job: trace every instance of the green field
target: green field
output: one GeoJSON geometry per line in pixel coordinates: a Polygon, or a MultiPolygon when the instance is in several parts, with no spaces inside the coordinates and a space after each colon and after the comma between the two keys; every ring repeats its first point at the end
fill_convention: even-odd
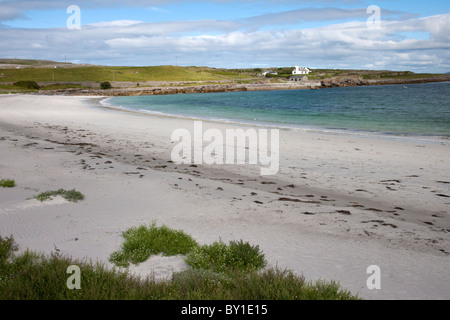
{"type": "Polygon", "coordinates": [[[117,81],[132,82],[155,81],[200,81],[223,80],[240,79],[247,78],[252,75],[219,69],[203,67],[186,67],[164,66],[138,67],[119,67],[97,66],[84,66],[82,67],[58,68],[43,68],[39,67],[15,69],[0,69],[0,75],[4,75],[0,78],[0,82],[14,82],[22,80],[33,80],[38,82],[65,81],[117,81]]]}
{"type": "Polygon", "coordinates": [[[354,70],[332,69],[314,69],[312,73],[307,77],[314,79],[322,79],[343,76],[356,76],[360,77],[364,79],[405,79],[428,78],[438,76],[440,74],[420,73],[416,73],[409,71],[400,71],[378,70],[354,70]]]}
{"type": "MultiPolygon", "coordinates": [[[[409,71],[400,71],[378,70],[361,70],[339,69],[309,69],[312,71],[306,76],[311,80],[321,80],[335,77],[356,76],[360,77],[364,79],[408,79],[429,78],[439,76],[439,74],[423,73],[416,73],[409,71]]],[[[292,76],[292,71],[294,68],[283,67],[285,68],[271,68],[267,70],[272,70],[277,72],[279,74],[276,76],[271,76],[271,78],[284,78],[286,79],[292,76]]]]}
{"type": "MultiPolygon", "coordinates": [[[[91,86],[83,82],[100,82],[105,81],[130,82],[130,87],[145,86],[144,82],[151,81],[164,82],[183,82],[187,85],[197,82],[212,83],[216,81],[237,81],[237,83],[249,83],[258,78],[263,70],[259,68],[247,69],[222,69],[207,67],[152,66],[144,67],[124,67],[81,65],[41,60],[0,59],[0,91],[10,90],[15,91],[22,91],[26,89],[17,87],[11,84],[20,81],[38,81],[42,90],[76,88],[81,89],[91,86]],[[44,83],[46,82],[61,82],[58,84],[44,83]]],[[[436,74],[418,74],[408,71],[365,70],[323,69],[311,69],[311,73],[307,76],[311,80],[321,80],[335,77],[356,76],[366,79],[408,79],[431,78],[439,75],[436,74]]],[[[280,82],[287,80],[292,74],[293,67],[280,67],[268,69],[279,72],[277,76],[271,76],[273,82],[280,82]]]]}

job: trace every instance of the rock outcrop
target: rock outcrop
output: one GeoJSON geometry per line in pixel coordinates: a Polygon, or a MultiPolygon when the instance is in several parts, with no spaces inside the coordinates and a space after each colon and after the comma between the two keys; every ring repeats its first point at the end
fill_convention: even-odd
{"type": "Polygon", "coordinates": [[[364,81],[361,77],[355,76],[345,76],[343,77],[336,77],[325,79],[321,82],[322,86],[323,87],[327,88],[332,87],[342,87],[355,86],[359,86],[364,85],[364,81]]]}

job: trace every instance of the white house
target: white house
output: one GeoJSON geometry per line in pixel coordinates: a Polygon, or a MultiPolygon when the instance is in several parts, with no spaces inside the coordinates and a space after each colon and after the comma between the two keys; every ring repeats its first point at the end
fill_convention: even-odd
{"type": "Polygon", "coordinates": [[[274,76],[279,74],[275,71],[271,70],[266,70],[262,72],[262,75],[265,76],[268,74],[273,75],[274,75],[274,76]]]}
{"type": "Polygon", "coordinates": [[[293,76],[294,75],[309,74],[311,71],[306,67],[299,67],[297,64],[292,72],[293,76]]]}

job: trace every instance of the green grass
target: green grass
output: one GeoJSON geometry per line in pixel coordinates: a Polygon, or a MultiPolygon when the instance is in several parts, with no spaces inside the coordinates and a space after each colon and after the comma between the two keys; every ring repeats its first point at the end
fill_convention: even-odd
{"type": "Polygon", "coordinates": [[[371,70],[363,70],[329,69],[313,69],[311,73],[307,77],[313,80],[322,80],[328,78],[343,76],[358,76],[364,79],[410,79],[429,78],[434,77],[440,74],[420,73],[414,73],[410,71],[405,71],[371,70]]]}
{"type": "MultiPolygon", "coordinates": [[[[52,84],[48,85],[40,86],[39,90],[56,90],[73,89],[88,89],[91,87],[87,87],[80,84],[73,84],[67,83],[69,84],[52,84]]],[[[16,91],[27,92],[37,92],[38,90],[36,89],[24,88],[23,86],[11,85],[0,84],[0,89],[16,91]]]]}
{"type": "Polygon", "coordinates": [[[21,80],[14,83],[14,86],[19,87],[24,89],[28,89],[39,90],[40,87],[39,86],[36,82],[37,81],[30,80],[32,81],[28,80],[24,81],[25,80],[21,80]]]}
{"type": "Polygon", "coordinates": [[[24,89],[23,87],[12,85],[8,85],[0,84],[0,89],[12,91],[19,91],[23,93],[24,92],[36,92],[39,90],[35,89],[24,89]]]}
{"type": "Polygon", "coordinates": [[[49,191],[43,192],[33,197],[36,199],[42,202],[48,200],[49,200],[53,197],[57,196],[61,196],[68,201],[72,202],[76,202],[84,199],[84,195],[78,191],[74,190],[76,189],[68,190],[63,189],[59,189],[55,191],[49,191]]]}
{"type": "Polygon", "coordinates": [[[148,226],[140,226],[135,228],[131,228],[122,233],[124,240],[121,250],[113,252],[110,257],[110,261],[119,266],[128,266],[130,262],[134,264],[143,262],[153,255],[161,253],[168,256],[188,253],[198,246],[197,242],[189,235],[180,230],[174,230],[166,226],[157,227],[155,223],[148,226]]]}
{"type": "Polygon", "coordinates": [[[243,241],[230,241],[228,245],[221,240],[208,245],[199,246],[190,236],[179,230],[173,230],[166,226],[158,227],[154,223],[148,227],[144,226],[129,229],[123,233],[124,241],[121,250],[114,252],[110,257],[110,261],[119,266],[127,266],[131,263],[137,263],[145,261],[153,254],[163,253],[165,255],[186,254],[186,262],[191,268],[182,272],[175,273],[170,281],[165,284],[176,291],[168,290],[169,296],[162,299],[178,299],[300,299],[357,299],[348,291],[344,290],[335,282],[318,281],[314,283],[306,283],[303,276],[297,276],[292,271],[269,268],[262,270],[266,265],[265,257],[258,247],[243,241]]]}
{"type": "Polygon", "coordinates": [[[231,241],[228,245],[221,241],[215,242],[210,245],[199,246],[195,240],[189,235],[185,234],[182,230],[174,230],[166,226],[157,227],[155,222],[148,226],[142,226],[131,228],[122,233],[124,240],[120,250],[113,252],[110,256],[110,261],[118,266],[123,266],[127,267],[130,263],[137,264],[146,261],[151,255],[162,254],[167,256],[180,255],[186,255],[186,263],[195,269],[201,269],[210,270],[217,273],[226,273],[232,271],[246,272],[259,270],[267,265],[263,253],[260,251],[259,246],[252,246],[247,242],[239,241],[231,241]]]}
{"type": "Polygon", "coordinates": [[[0,300],[185,300],[337,300],[360,299],[341,287],[338,283],[322,281],[312,282],[306,282],[303,276],[299,276],[288,270],[268,269],[261,272],[244,272],[236,271],[227,275],[214,273],[210,270],[189,270],[174,274],[171,279],[157,281],[153,277],[140,278],[119,270],[107,268],[102,264],[76,260],[69,257],[53,254],[49,256],[29,251],[17,255],[17,247],[12,236],[5,238],[0,237],[0,300]],[[66,287],[68,276],[67,268],[72,265],[77,265],[80,269],[80,289],[71,290],[66,287]]]}
{"type": "Polygon", "coordinates": [[[86,87],[79,84],[53,84],[51,85],[42,86],[41,85],[40,90],[55,90],[72,89],[85,89],[90,87],[86,87]]]}
{"type": "Polygon", "coordinates": [[[62,81],[127,81],[132,82],[155,81],[196,81],[223,80],[223,78],[239,78],[245,76],[236,72],[229,72],[218,69],[203,67],[187,67],[165,66],[133,67],[83,66],[82,67],[62,68],[55,69],[51,68],[33,68],[11,69],[0,69],[0,74],[5,75],[0,81],[7,82],[14,82],[22,80],[32,80],[41,82],[62,81]]]}
{"type": "Polygon", "coordinates": [[[430,78],[437,76],[439,76],[439,74],[422,73],[414,73],[406,71],[404,72],[387,72],[376,74],[364,74],[363,77],[365,79],[401,79],[399,80],[406,79],[430,78]]]}
{"type": "MultiPolygon", "coordinates": [[[[54,68],[44,67],[46,61],[42,62],[32,60],[28,61],[24,60],[24,65],[28,64],[35,67],[16,69],[0,69],[0,73],[4,76],[0,78],[1,82],[34,81],[41,82],[51,82],[55,81],[64,82],[79,82],[83,81],[99,83],[105,81],[136,82],[135,83],[150,81],[196,81],[239,80],[252,79],[256,78],[258,73],[261,73],[262,69],[219,69],[207,67],[198,67],[192,66],[188,67],[168,66],[131,67],[123,66],[114,67],[110,66],[80,66],[72,65],[69,67],[54,68]]],[[[436,74],[418,74],[408,71],[351,70],[341,69],[312,69],[308,77],[312,80],[320,80],[333,77],[342,76],[359,76],[365,79],[404,79],[427,78],[436,76],[436,74]]],[[[292,75],[293,67],[284,67],[282,68],[269,68],[278,72],[274,79],[286,79],[292,75]]],[[[20,87],[2,84],[0,89],[13,90],[25,90],[20,87]]],[[[69,84],[70,87],[74,86],[69,84]]]]}
{"type": "Polygon", "coordinates": [[[15,187],[15,180],[9,179],[1,179],[0,182],[0,187],[6,187],[10,188],[15,187]]]}
{"type": "MultiPolygon", "coordinates": [[[[66,64],[66,63],[58,62],[47,60],[41,60],[23,59],[0,59],[0,64],[16,64],[20,65],[37,66],[45,66],[57,64],[66,64]]],[[[70,65],[70,63],[67,63],[67,65],[70,65]]]]}
{"type": "Polygon", "coordinates": [[[200,247],[196,247],[186,258],[186,263],[196,269],[206,269],[221,273],[233,272],[237,270],[242,272],[255,271],[265,267],[266,263],[263,253],[260,251],[259,246],[253,246],[240,240],[240,242],[232,241],[227,245],[221,241],[217,241],[209,245],[204,245],[200,247]]]}

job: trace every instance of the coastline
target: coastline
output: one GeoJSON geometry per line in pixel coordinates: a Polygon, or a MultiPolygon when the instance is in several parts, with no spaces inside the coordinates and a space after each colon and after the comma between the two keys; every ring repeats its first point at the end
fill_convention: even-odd
{"type": "Polygon", "coordinates": [[[115,96],[103,96],[99,98],[91,98],[91,105],[111,111],[125,112],[134,114],[194,121],[204,121],[221,125],[242,126],[249,128],[256,128],[263,127],[267,129],[275,129],[293,131],[304,133],[314,133],[326,135],[336,135],[345,136],[349,138],[354,137],[359,137],[378,140],[396,140],[401,142],[450,145],[450,137],[446,136],[433,134],[403,133],[369,131],[353,129],[339,129],[314,126],[295,125],[283,124],[283,125],[267,122],[253,122],[242,120],[238,120],[200,117],[177,114],[171,114],[162,112],[147,110],[138,110],[120,106],[109,103],[108,100],[115,96]]]}
{"type": "MultiPolygon", "coordinates": [[[[310,80],[298,83],[293,82],[277,83],[272,83],[266,80],[264,82],[249,84],[237,84],[233,82],[229,82],[216,84],[203,84],[195,83],[192,85],[185,86],[183,82],[176,83],[170,82],[165,83],[155,81],[154,84],[149,84],[145,87],[135,87],[136,82],[111,82],[114,88],[106,90],[99,89],[99,82],[79,82],[85,84],[89,84],[90,88],[73,88],[63,89],[41,90],[29,94],[48,95],[92,96],[125,96],[148,95],[159,95],[178,94],[201,93],[228,92],[249,91],[284,90],[302,90],[313,89],[313,90],[337,87],[369,86],[390,85],[402,85],[422,83],[442,82],[446,82],[450,81],[450,75],[443,75],[439,77],[406,79],[364,79],[360,77],[350,76],[328,78],[321,80],[310,80]]],[[[51,82],[51,84],[78,84],[77,80],[70,82],[51,82]]],[[[0,89],[0,92],[10,92],[8,90],[0,89]]],[[[40,86],[45,83],[39,83],[40,86]]]]}
{"type": "MultiPolygon", "coordinates": [[[[243,239],[259,245],[271,264],[289,268],[311,280],[322,278],[340,281],[342,286],[369,299],[448,299],[450,294],[447,288],[450,236],[449,199],[438,194],[449,195],[447,169],[446,164],[450,154],[448,146],[437,144],[419,144],[415,142],[378,140],[365,137],[280,130],[280,173],[272,177],[261,177],[256,166],[177,166],[170,161],[170,135],[175,128],[192,129],[192,120],[108,110],[94,106],[102,97],[75,96],[9,95],[0,96],[0,121],[1,175],[16,180],[17,187],[10,190],[0,190],[0,235],[13,234],[22,249],[38,250],[48,253],[57,248],[65,254],[107,262],[109,254],[121,245],[121,232],[132,226],[155,222],[184,230],[202,243],[208,243],[221,238],[225,241],[243,239]],[[86,200],[76,204],[52,202],[43,204],[26,199],[39,192],[62,187],[75,188],[86,195],[86,200]],[[382,271],[382,290],[371,291],[366,288],[366,267],[378,264],[382,271]]],[[[143,275],[153,271],[165,276],[184,267],[176,258],[166,260],[160,257],[131,269],[143,275]]],[[[216,123],[204,121],[205,128],[240,128],[245,125],[216,123]]]]}

